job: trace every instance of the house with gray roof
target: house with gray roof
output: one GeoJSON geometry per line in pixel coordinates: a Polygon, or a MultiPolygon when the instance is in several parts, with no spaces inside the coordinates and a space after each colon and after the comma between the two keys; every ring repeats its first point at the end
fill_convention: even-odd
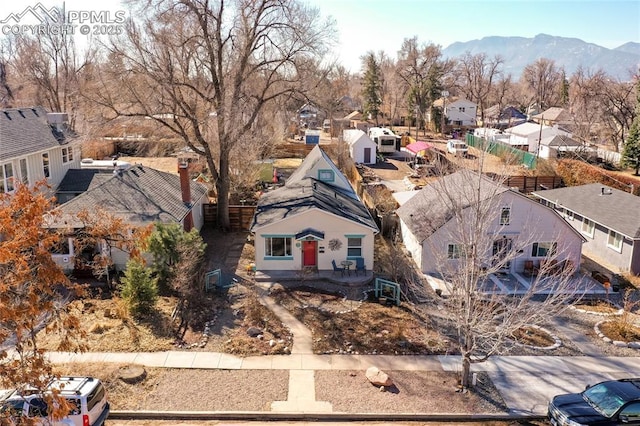
{"type": "Polygon", "coordinates": [[[549,159],[561,158],[574,156],[584,158],[595,158],[597,153],[595,150],[578,141],[577,141],[566,135],[560,134],[555,134],[542,138],[540,141],[538,156],[542,158],[549,159]]]}
{"type": "Polygon", "coordinates": [[[80,167],[80,150],[74,137],[65,127],[66,114],[56,113],[47,113],[43,107],[0,109],[0,193],[12,193],[20,182],[31,187],[41,180],[46,180],[48,184],[54,188],[61,182],[67,170],[80,167]]]}
{"type": "Polygon", "coordinates": [[[597,183],[584,185],[533,192],[533,196],[565,217],[567,222],[586,238],[586,242],[583,247],[585,255],[591,258],[614,273],[621,272],[640,274],[640,198],[629,193],[597,183]]]}
{"type": "Polygon", "coordinates": [[[287,180],[284,186],[264,194],[259,199],[251,228],[255,238],[255,262],[257,271],[296,271],[308,268],[319,270],[332,270],[332,263],[363,258],[368,271],[373,268],[374,250],[374,237],[379,232],[376,224],[368,210],[353,189],[349,181],[320,147],[316,146],[287,180]]]}
{"type": "Polygon", "coordinates": [[[397,209],[403,242],[421,271],[425,274],[435,276],[456,273],[461,257],[468,248],[478,249],[483,268],[497,268],[501,272],[522,278],[521,274],[525,273],[527,264],[537,268],[548,259],[577,267],[580,263],[583,238],[555,212],[520,193],[473,171],[464,169],[443,177],[424,187],[397,209]],[[509,261],[503,262],[504,253],[508,253],[509,261]],[[470,229],[471,222],[479,224],[470,229]]]}
{"type": "MultiPolygon", "coordinates": [[[[103,210],[135,227],[143,227],[157,222],[168,223],[179,223],[187,231],[193,228],[200,229],[204,225],[203,204],[208,201],[206,185],[189,180],[187,168],[180,168],[180,175],[160,171],[140,165],[134,165],[126,169],[120,169],[113,173],[105,173],[84,169],[70,170],[68,175],[69,179],[65,178],[59,188],[60,193],[70,200],[56,207],[57,215],[50,227],[76,229],[82,228],[83,224],[77,218],[78,212],[103,210]]],[[[53,258],[66,269],[73,269],[73,263],[69,261],[75,256],[72,238],[70,234],[68,253],[57,253],[53,258]]],[[[111,256],[117,270],[121,270],[125,268],[129,256],[124,253],[112,251],[111,256]]]]}

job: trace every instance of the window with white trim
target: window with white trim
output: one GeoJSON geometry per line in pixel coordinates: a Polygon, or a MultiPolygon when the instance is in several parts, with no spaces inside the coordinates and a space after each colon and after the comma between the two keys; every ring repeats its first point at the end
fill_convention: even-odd
{"type": "Polygon", "coordinates": [[[557,251],[557,242],[537,242],[533,243],[532,252],[532,257],[547,257],[555,255],[557,251]]]}
{"type": "Polygon", "coordinates": [[[459,259],[461,256],[462,249],[460,244],[448,244],[447,257],[449,259],[459,259]]]}
{"type": "Polygon", "coordinates": [[[0,167],[0,193],[6,193],[13,192],[14,188],[14,180],[13,167],[12,163],[6,163],[0,167]]]}
{"type": "Polygon", "coordinates": [[[347,257],[362,257],[362,237],[347,237],[347,257]]]}
{"type": "Polygon", "coordinates": [[[322,170],[318,170],[318,180],[325,182],[333,182],[335,179],[335,174],[333,170],[325,169],[320,169],[322,170]]]}
{"type": "Polygon", "coordinates": [[[607,242],[607,247],[608,247],[618,252],[622,252],[622,246],[623,238],[622,234],[619,233],[612,230],[609,230],[607,242]]]}
{"type": "Polygon", "coordinates": [[[587,218],[583,218],[581,229],[581,232],[586,235],[592,238],[594,237],[595,223],[587,218]]]}
{"type": "Polygon", "coordinates": [[[73,147],[64,147],[66,148],[62,148],[62,155],[63,163],[67,163],[72,162],[74,158],[73,155],[73,147]]]}
{"type": "Polygon", "coordinates": [[[509,225],[510,221],[510,207],[503,207],[501,211],[500,220],[500,225],[509,225]]]}
{"type": "Polygon", "coordinates": [[[29,183],[28,173],[27,160],[25,159],[20,159],[19,163],[20,171],[20,175],[21,181],[24,185],[28,185],[29,183]]]}
{"type": "Polygon", "coordinates": [[[265,257],[292,257],[292,237],[265,237],[265,257]]]}
{"type": "Polygon", "coordinates": [[[49,178],[50,177],[50,173],[49,154],[47,153],[43,153],[42,156],[43,173],[45,178],[49,178]]]}

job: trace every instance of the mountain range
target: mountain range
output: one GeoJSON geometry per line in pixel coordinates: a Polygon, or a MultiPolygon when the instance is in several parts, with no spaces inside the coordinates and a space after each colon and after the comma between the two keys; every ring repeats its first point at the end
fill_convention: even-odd
{"type": "Polygon", "coordinates": [[[637,73],[640,66],[640,43],[634,42],[628,42],[614,49],[610,49],[575,38],[570,38],[539,34],[532,38],[491,36],[476,40],[464,42],[456,42],[443,49],[443,58],[457,58],[468,52],[474,54],[485,53],[489,59],[499,54],[504,60],[503,71],[507,74],[511,74],[514,79],[519,79],[525,67],[536,62],[539,58],[546,58],[554,61],[557,67],[563,67],[568,78],[581,66],[586,70],[594,71],[603,70],[610,76],[621,81],[629,81],[634,73],[637,73]]]}

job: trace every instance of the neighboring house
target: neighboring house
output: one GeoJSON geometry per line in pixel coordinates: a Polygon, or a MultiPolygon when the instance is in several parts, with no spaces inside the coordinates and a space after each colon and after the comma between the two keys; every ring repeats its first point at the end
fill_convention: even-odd
{"type": "Polygon", "coordinates": [[[503,137],[501,141],[508,144],[513,147],[525,151],[537,154],[541,140],[554,136],[559,135],[571,137],[570,133],[556,126],[552,127],[529,122],[505,129],[503,137]]]}
{"type": "MultiPolygon", "coordinates": [[[[203,184],[190,181],[186,167],[180,167],[180,175],[160,171],[140,165],[135,165],[123,170],[119,170],[115,173],[101,173],[94,170],[69,170],[69,179],[65,178],[59,189],[60,193],[70,200],[55,208],[59,215],[50,227],[77,229],[83,226],[75,217],[80,212],[102,210],[124,220],[129,225],[140,227],[159,222],[181,224],[186,231],[192,228],[201,229],[203,222],[203,205],[207,200],[207,189],[203,184]]],[[[72,235],[69,236],[68,252],[55,254],[54,259],[67,271],[73,269],[74,265],[73,259],[75,255],[72,235]]],[[[125,253],[113,250],[111,256],[117,271],[125,268],[128,257],[125,253]]]]}
{"type": "Polygon", "coordinates": [[[321,270],[332,270],[332,261],[338,262],[362,257],[368,270],[373,269],[374,253],[374,238],[378,231],[377,225],[347,179],[323,151],[317,145],[287,180],[284,186],[266,193],[259,199],[251,230],[255,238],[255,257],[256,270],[287,270],[292,271],[314,268],[321,270]]]}
{"type": "Polygon", "coordinates": [[[54,188],[61,182],[67,170],[80,167],[81,154],[73,135],[66,130],[66,114],[49,114],[41,107],[30,108],[4,109],[0,111],[0,193],[10,193],[14,191],[17,183],[25,184],[31,187],[45,179],[50,186],[54,188]]]}
{"type": "Polygon", "coordinates": [[[342,122],[347,123],[347,128],[358,129],[367,132],[370,126],[368,122],[365,119],[363,115],[360,111],[355,110],[350,113],[344,117],[343,116],[342,122]]]}
{"type": "MultiPolygon", "coordinates": [[[[442,109],[444,107],[447,123],[451,126],[476,126],[477,105],[475,103],[463,98],[453,97],[441,98],[433,102],[433,106],[442,109]]],[[[430,116],[428,120],[432,120],[430,116]]]]}
{"type": "Polygon", "coordinates": [[[521,112],[516,108],[512,106],[507,106],[501,110],[498,104],[486,109],[484,113],[484,122],[482,126],[490,128],[503,129],[521,124],[527,121],[527,116],[521,112]]]}
{"type": "Polygon", "coordinates": [[[531,119],[537,123],[541,123],[546,126],[563,125],[568,125],[572,123],[572,118],[570,113],[566,110],[562,108],[558,107],[552,107],[538,114],[532,116],[531,119]]]}
{"type": "Polygon", "coordinates": [[[542,158],[549,159],[561,158],[571,156],[577,156],[585,159],[590,158],[595,158],[597,154],[595,150],[582,144],[582,143],[564,135],[553,135],[542,139],[540,143],[538,156],[542,158]]]}
{"type": "Polygon", "coordinates": [[[344,141],[348,146],[350,155],[355,163],[368,164],[376,164],[377,147],[376,143],[373,142],[366,133],[361,130],[353,129],[347,129],[343,131],[343,137],[344,141]]]}
{"type": "Polygon", "coordinates": [[[564,215],[569,224],[585,236],[584,253],[588,256],[593,256],[594,260],[600,261],[613,272],[629,272],[636,275],[640,274],[640,198],[632,194],[597,183],[535,192],[531,194],[536,197],[543,203],[564,215]]]}
{"type": "Polygon", "coordinates": [[[451,204],[456,203],[464,220],[472,221],[476,202],[490,202],[495,208],[495,217],[488,227],[494,241],[489,244],[494,252],[485,254],[486,258],[497,255],[504,250],[517,249],[514,259],[507,266],[504,272],[519,273],[524,272],[526,263],[539,264],[547,255],[550,250],[556,250],[559,260],[568,261],[577,268],[580,262],[583,238],[554,211],[503,185],[469,170],[462,170],[446,176],[416,192],[397,209],[404,244],[423,274],[436,275],[444,269],[454,268],[464,250],[461,243],[460,228],[453,215],[451,204]]]}
{"type": "Polygon", "coordinates": [[[325,117],[324,113],[315,105],[311,103],[307,103],[300,107],[297,111],[299,123],[304,127],[313,128],[319,128],[321,125],[325,117]]]}

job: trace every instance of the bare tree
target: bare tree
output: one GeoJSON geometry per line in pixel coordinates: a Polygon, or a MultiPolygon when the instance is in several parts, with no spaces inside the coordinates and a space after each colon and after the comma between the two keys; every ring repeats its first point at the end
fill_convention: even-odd
{"type": "Polygon", "coordinates": [[[405,39],[399,52],[397,65],[398,73],[407,89],[409,112],[415,114],[417,127],[421,127],[426,113],[432,106],[434,101],[440,97],[443,89],[442,84],[445,76],[452,68],[452,62],[443,60],[440,46],[432,44],[419,45],[416,37],[409,39],[405,39]]]}
{"type": "Polygon", "coordinates": [[[457,81],[458,86],[467,99],[474,102],[478,105],[482,122],[484,122],[484,111],[487,106],[488,97],[494,88],[494,83],[501,75],[501,68],[503,64],[503,59],[499,56],[490,59],[483,53],[473,55],[467,51],[458,61],[456,69],[457,81]]]}
{"type": "Polygon", "coordinates": [[[281,97],[305,89],[303,75],[315,70],[333,33],[331,21],[320,21],[319,12],[297,1],[283,2],[279,0],[244,0],[234,1],[182,0],[178,1],[155,0],[147,2],[140,1],[139,24],[131,21],[127,27],[124,36],[112,42],[109,48],[110,55],[123,65],[113,73],[106,71],[103,89],[95,99],[118,115],[151,118],[180,137],[189,147],[206,158],[217,192],[219,227],[229,229],[230,160],[232,156],[246,156],[249,151],[243,143],[254,132],[266,105],[281,97]]]}
{"type": "Polygon", "coordinates": [[[82,101],[80,93],[85,80],[91,78],[88,74],[96,60],[96,50],[90,45],[81,50],[76,47],[73,34],[63,31],[59,33],[53,32],[43,32],[32,35],[26,33],[13,36],[6,41],[10,44],[9,52],[10,56],[9,81],[15,83],[20,80],[20,88],[24,92],[22,102],[37,105],[43,105],[50,111],[67,113],[69,128],[74,129],[82,101]]]}
{"type": "Polygon", "coordinates": [[[596,124],[603,115],[602,106],[605,104],[601,96],[607,77],[603,70],[593,73],[580,67],[572,76],[570,80],[570,107],[574,120],[574,136],[586,141],[590,141],[596,124]]]}
{"type": "MultiPolygon", "coordinates": [[[[575,259],[579,257],[580,244],[576,243],[576,235],[569,226],[548,226],[556,217],[554,212],[543,206],[535,213],[528,209],[524,196],[502,185],[502,178],[495,181],[477,172],[466,169],[442,178],[425,188],[413,198],[422,197],[421,209],[412,211],[411,217],[403,217],[403,223],[412,223],[420,227],[419,239],[425,242],[419,257],[422,271],[443,282],[449,293],[444,300],[444,319],[455,334],[462,359],[462,386],[467,387],[471,384],[470,364],[487,360],[491,355],[503,353],[514,343],[513,334],[524,326],[541,325],[568,307],[567,302],[579,297],[575,289],[575,259]],[[522,270],[526,258],[540,258],[539,272],[526,279],[526,285],[519,285],[517,294],[505,291],[500,286],[498,277],[506,271],[522,270]]],[[[414,287],[411,291],[426,300],[433,291],[424,287],[414,287]]]]}
{"type": "Polygon", "coordinates": [[[544,109],[561,104],[560,103],[562,95],[561,91],[564,80],[564,73],[556,66],[554,61],[546,58],[542,58],[537,60],[534,64],[527,65],[523,71],[521,79],[529,93],[530,103],[535,103],[539,106],[544,109]]]}
{"type": "MultiPolygon", "coordinates": [[[[607,130],[607,134],[603,138],[604,142],[611,145],[614,150],[618,152],[621,151],[636,114],[635,107],[635,81],[615,81],[608,78],[599,94],[604,103],[603,107],[602,124],[607,130]]],[[[637,75],[634,80],[639,80],[640,75],[637,75]]]]}

